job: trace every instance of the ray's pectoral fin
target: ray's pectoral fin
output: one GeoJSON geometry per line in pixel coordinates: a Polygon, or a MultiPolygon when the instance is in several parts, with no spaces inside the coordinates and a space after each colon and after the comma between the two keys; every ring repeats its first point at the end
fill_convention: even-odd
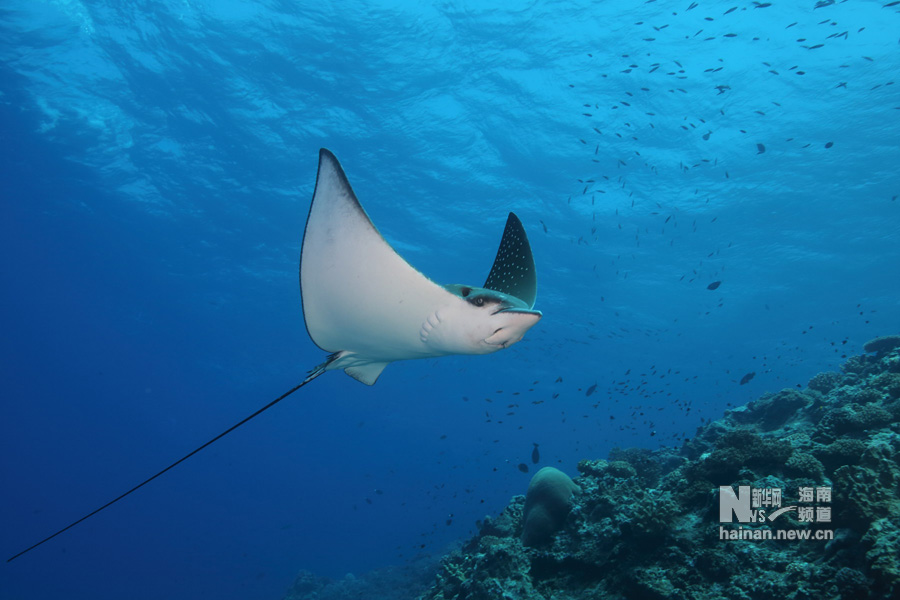
{"type": "Polygon", "coordinates": [[[523,226],[516,213],[510,212],[496,257],[491,270],[484,285],[485,288],[504,293],[519,299],[525,303],[529,309],[533,308],[536,300],[537,281],[535,265],[530,245],[523,226]]]}

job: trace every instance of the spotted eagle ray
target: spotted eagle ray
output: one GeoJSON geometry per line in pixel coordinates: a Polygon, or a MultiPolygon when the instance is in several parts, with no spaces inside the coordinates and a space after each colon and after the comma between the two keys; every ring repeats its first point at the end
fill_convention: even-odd
{"type": "Polygon", "coordinates": [[[339,369],[361,382],[372,386],[389,363],[401,360],[432,358],[457,354],[490,354],[518,342],[543,314],[533,308],[536,298],[536,272],[530,245],[520,219],[510,211],[495,260],[483,288],[458,284],[438,285],[411,266],[382,237],[356,197],[337,158],[329,150],[321,148],[316,183],[303,238],[300,262],[300,281],[303,315],[309,336],[318,347],[330,353],[326,360],[312,369],[298,385],[133,488],[7,560],[9,562],[84,521],[152,481],[268,409],[325,372],[339,369]]]}

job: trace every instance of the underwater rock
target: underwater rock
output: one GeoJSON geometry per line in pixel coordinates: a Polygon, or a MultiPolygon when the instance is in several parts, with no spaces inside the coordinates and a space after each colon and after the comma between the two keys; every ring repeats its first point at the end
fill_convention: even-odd
{"type": "Polygon", "coordinates": [[[789,600],[837,599],[884,600],[900,597],[900,408],[900,400],[894,395],[895,351],[883,355],[851,357],[839,373],[816,375],[806,391],[787,390],[766,396],[705,425],[679,449],[614,449],[607,460],[586,458],[578,463],[579,476],[570,484],[583,490],[572,498],[556,532],[534,547],[523,544],[523,499],[518,495],[496,520],[486,519],[480,533],[443,560],[440,574],[420,600],[572,600],[584,598],[688,600],[774,598],[789,600]],[[798,505],[798,488],[828,487],[832,492],[830,521],[810,522],[791,510],[772,521],[743,525],[749,532],[782,531],[833,533],[833,539],[779,540],[720,540],[719,486],[783,489],[785,506],[798,505]]]}
{"type": "MultiPolygon", "coordinates": [[[[633,471],[641,480],[646,487],[654,487],[657,483],[664,467],[659,453],[654,454],[651,450],[643,448],[630,448],[626,449],[614,448],[609,452],[609,459],[618,463],[625,463],[631,468],[627,471],[633,471]]],[[[674,457],[674,465],[680,464],[680,457],[674,457]]]]}
{"type": "Polygon", "coordinates": [[[820,482],[824,480],[824,465],[812,455],[798,452],[794,452],[790,457],[785,464],[785,470],[787,473],[797,477],[804,477],[810,479],[814,482],[820,482]]]}
{"type": "Polygon", "coordinates": [[[513,497],[509,504],[496,519],[489,516],[485,517],[479,529],[480,534],[486,536],[492,536],[500,538],[513,537],[517,537],[521,536],[525,499],[522,495],[513,497]]]}
{"type": "Polygon", "coordinates": [[[830,410],[825,414],[820,423],[823,433],[838,436],[850,433],[859,433],[867,430],[880,428],[891,422],[891,416],[889,412],[880,406],[872,404],[868,404],[860,406],[851,404],[830,410]]]}
{"type": "Polygon", "coordinates": [[[881,373],[875,376],[870,379],[870,384],[875,391],[887,394],[890,398],[895,399],[900,398],[900,374],[890,372],[888,373],[881,373]]]}
{"type": "Polygon", "coordinates": [[[656,599],[660,600],[674,597],[676,590],[675,586],[668,577],[666,571],[662,567],[654,566],[644,568],[637,568],[629,573],[627,590],[630,597],[641,598],[646,598],[650,600],[656,599]]]}
{"type": "Polygon", "coordinates": [[[525,497],[524,520],[522,539],[524,545],[533,546],[545,543],[562,525],[571,507],[572,494],[582,491],[568,475],[552,467],[544,467],[535,474],[530,483],[525,497]]]}
{"type": "Polygon", "coordinates": [[[872,436],[857,465],[843,465],[835,470],[833,476],[836,500],[840,500],[840,509],[844,519],[867,523],[893,515],[900,516],[900,436],[892,432],[882,432],[872,436]]]}
{"type": "Polygon", "coordinates": [[[784,426],[787,421],[795,416],[798,411],[812,403],[812,398],[795,390],[786,389],[776,394],[766,395],[755,401],[750,402],[743,411],[736,410],[732,412],[736,421],[744,423],[758,423],[763,431],[769,431],[784,426]]]}
{"type": "Polygon", "coordinates": [[[842,378],[840,374],[832,372],[824,372],[816,375],[809,381],[808,388],[812,390],[826,394],[836,387],[841,382],[842,378]]]}
{"type": "Polygon", "coordinates": [[[670,491],[656,493],[650,492],[639,499],[633,509],[630,520],[623,521],[620,526],[623,535],[634,539],[636,543],[642,539],[651,544],[656,544],[664,540],[673,533],[671,525],[679,515],[680,508],[670,491]]]}
{"type": "Polygon", "coordinates": [[[605,472],[608,466],[608,461],[600,459],[602,460],[581,460],[577,465],[578,471],[585,475],[598,476],[605,472]]]}
{"type": "Polygon", "coordinates": [[[869,586],[868,580],[860,571],[844,567],[839,570],[835,577],[835,583],[842,600],[851,600],[857,598],[863,598],[867,597],[867,590],[869,586]]]}
{"type": "Polygon", "coordinates": [[[847,404],[866,404],[883,399],[884,394],[879,391],[874,385],[873,381],[870,379],[869,386],[861,388],[856,385],[845,385],[835,389],[831,394],[838,403],[842,405],[847,404]]]}
{"type": "Polygon", "coordinates": [[[825,446],[820,446],[813,454],[831,471],[842,465],[856,465],[859,461],[866,447],[865,443],[859,439],[848,437],[842,437],[825,446]]]}
{"type": "Polygon", "coordinates": [[[853,356],[848,359],[841,367],[842,372],[846,374],[852,374],[856,375],[864,373],[867,367],[868,361],[866,356],[853,356]]]}
{"type": "Polygon", "coordinates": [[[741,470],[753,467],[762,469],[782,467],[794,450],[787,441],[762,436],[749,429],[738,429],[725,434],[720,440],[717,448],[689,466],[688,473],[698,478],[713,481],[733,480],[741,470]]]}
{"type": "Polygon", "coordinates": [[[877,521],[872,524],[862,541],[863,548],[868,548],[865,556],[869,572],[879,588],[883,590],[893,598],[900,592],[900,555],[897,550],[900,546],[900,530],[895,519],[884,518],[877,521]]]}
{"type": "Polygon", "coordinates": [[[889,336],[884,336],[875,338],[871,340],[864,345],[864,351],[868,353],[877,353],[876,358],[880,358],[890,352],[900,347],[900,336],[894,335],[889,336]]]}

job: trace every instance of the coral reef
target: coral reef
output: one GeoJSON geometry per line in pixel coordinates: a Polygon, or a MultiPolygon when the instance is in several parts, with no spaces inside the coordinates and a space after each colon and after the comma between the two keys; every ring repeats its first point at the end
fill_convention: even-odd
{"type": "Polygon", "coordinates": [[[431,587],[420,600],[541,600],[609,599],[738,600],[769,598],[800,600],[827,598],[879,600],[900,597],[900,353],[900,336],[887,336],[866,344],[868,354],[850,358],[840,372],[815,375],[806,389],[771,393],[700,428],[696,436],[679,449],[614,450],[607,460],[581,460],[574,484],[581,487],[544,541],[528,546],[522,543],[525,499],[518,495],[496,519],[486,518],[476,536],[445,557],[431,587]],[[721,523],[720,485],[740,490],[730,497],[740,503],[743,490],[782,491],[782,507],[796,506],[773,519],[771,514],[749,523],[721,523]],[[806,539],[723,539],[729,533],[760,536],[774,534],[810,536],[806,539]]]}

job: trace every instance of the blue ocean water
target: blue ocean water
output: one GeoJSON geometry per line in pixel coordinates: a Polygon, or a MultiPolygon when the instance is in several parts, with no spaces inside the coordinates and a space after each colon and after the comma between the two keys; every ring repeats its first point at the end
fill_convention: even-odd
{"type": "Polygon", "coordinates": [[[118,495],[289,389],[325,357],[305,334],[297,278],[299,250],[321,146],[335,152],[374,223],[405,258],[437,282],[480,285],[489,271],[508,211],[517,211],[529,234],[538,268],[540,323],[512,348],[486,357],[456,357],[392,364],[373,388],[332,372],[121,502],[0,569],[2,598],[280,598],[300,568],[335,577],[440,553],[526,488],[530,477],[517,466],[554,465],[574,475],[578,459],[604,457],[613,446],[676,446],[701,423],[766,392],[802,385],[818,371],[834,369],[873,336],[900,333],[900,99],[899,4],[888,2],[443,2],[101,2],[10,0],[0,6],[0,247],[3,257],[0,543],[9,557],[118,495]]]}

